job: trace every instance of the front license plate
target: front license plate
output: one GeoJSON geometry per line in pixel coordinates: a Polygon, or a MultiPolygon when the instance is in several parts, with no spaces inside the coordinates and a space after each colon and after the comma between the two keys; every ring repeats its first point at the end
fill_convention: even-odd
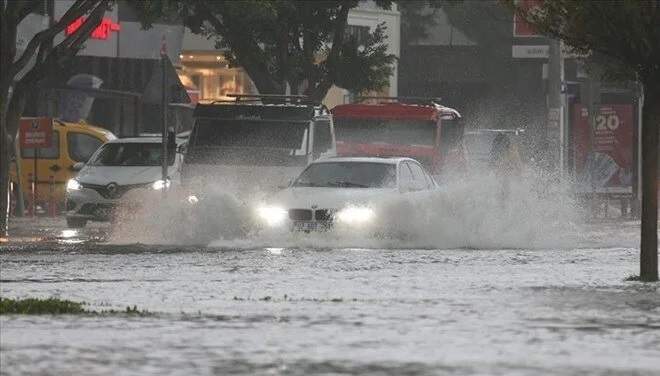
{"type": "Polygon", "coordinates": [[[294,229],[297,231],[303,231],[307,232],[314,231],[326,231],[331,228],[330,224],[326,222],[314,222],[298,221],[294,221],[294,229]]]}

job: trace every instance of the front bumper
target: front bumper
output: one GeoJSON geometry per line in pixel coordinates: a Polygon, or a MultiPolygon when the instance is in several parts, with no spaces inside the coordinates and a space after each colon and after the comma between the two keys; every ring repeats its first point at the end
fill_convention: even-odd
{"type": "MultiPolygon", "coordinates": [[[[101,222],[109,222],[125,213],[135,213],[142,205],[142,201],[134,197],[148,190],[140,189],[135,191],[116,199],[105,198],[94,189],[84,187],[77,190],[67,190],[65,202],[65,213],[67,218],[78,219],[82,219],[101,222]]],[[[154,192],[148,192],[153,194],[154,192]]]]}

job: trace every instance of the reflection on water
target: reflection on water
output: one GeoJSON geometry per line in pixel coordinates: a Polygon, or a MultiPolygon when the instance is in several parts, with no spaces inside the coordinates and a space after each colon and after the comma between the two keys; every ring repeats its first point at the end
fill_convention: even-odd
{"type": "Polygon", "coordinates": [[[366,238],[357,233],[290,234],[264,231],[237,238],[224,230],[236,230],[248,208],[230,195],[218,191],[218,199],[192,216],[177,201],[154,206],[117,225],[91,224],[79,232],[52,225],[44,233],[42,242],[2,244],[0,255],[0,295],[4,297],[55,297],[86,302],[90,310],[123,310],[129,306],[155,313],[151,316],[1,316],[0,321],[0,374],[188,375],[251,374],[482,375],[643,375],[660,374],[660,285],[624,282],[625,277],[638,273],[639,222],[584,222],[578,210],[560,190],[524,182],[514,187],[506,203],[499,200],[489,176],[472,181],[458,180],[416,201],[383,202],[379,209],[404,236],[366,238]]]}
{"type": "MultiPolygon", "coordinates": [[[[637,271],[638,251],[631,247],[524,250],[491,249],[397,250],[355,248],[195,247],[88,243],[84,245],[44,245],[4,249],[0,254],[2,272],[0,294],[7,297],[57,297],[88,302],[88,308],[99,311],[134,306],[156,313],[152,316],[56,316],[1,316],[0,363],[4,374],[93,374],[97,375],[192,374],[275,374],[298,375],[321,374],[413,375],[426,374],[537,374],[541,375],[658,374],[660,364],[660,286],[622,281],[637,271]]],[[[608,231],[619,240],[628,237],[628,230],[608,231]]],[[[600,229],[593,229],[590,236],[598,239],[600,229]]]]}

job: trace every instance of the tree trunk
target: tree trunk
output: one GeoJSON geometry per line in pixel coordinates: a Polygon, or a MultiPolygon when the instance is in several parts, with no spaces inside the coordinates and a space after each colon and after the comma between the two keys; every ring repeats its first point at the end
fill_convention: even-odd
{"type": "Polygon", "coordinates": [[[642,125],[642,201],[641,224],[640,265],[640,279],[644,281],[658,281],[658,148],[660,123],[660,80],[648,80],[644,83],[645,97],[642,116],[643,120],[642,125]]]}
{"type": "Polygon", "coordinates": [[[7,132],[6,110],[7,96],[8,93],[2,93],[2,98],[0,101],[0,158],[0,237],[6,237],[8,233],[9,199],[9,179],[11,148],[14,144],[10,142],[11,138],[7,132]]]}
{"type": "Polygon", "coordinates": [[[8,90],[0,94],[0,132],[1,151],[0,152],[0,235],[7,236],[8,232],[9,202],[10,198],[9,193],[9,184],[12,150],[13,150],[18,128],[18,124],[22,115],[25,106],[28,84],[25,75],[22,80],[26,81],[17,83],[14,87],[11,99],[7,106],[8,96],[8,90]]]}

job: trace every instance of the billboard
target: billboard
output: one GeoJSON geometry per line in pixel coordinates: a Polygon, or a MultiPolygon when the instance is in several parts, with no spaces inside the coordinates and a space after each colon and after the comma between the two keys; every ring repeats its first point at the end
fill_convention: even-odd
{"type": "Polygon", "coordinates": [[[632,104],[602,104],[595,118],[593,134],[593,150],[592,146],[592,140],[587,109],[585,105],[578,104],[574,106],[573,141],[573,154],[578,185],[579,189],[583,191],[610,192],[631,192],[632,186],[633,151],[634,110],[632,104]]]}

